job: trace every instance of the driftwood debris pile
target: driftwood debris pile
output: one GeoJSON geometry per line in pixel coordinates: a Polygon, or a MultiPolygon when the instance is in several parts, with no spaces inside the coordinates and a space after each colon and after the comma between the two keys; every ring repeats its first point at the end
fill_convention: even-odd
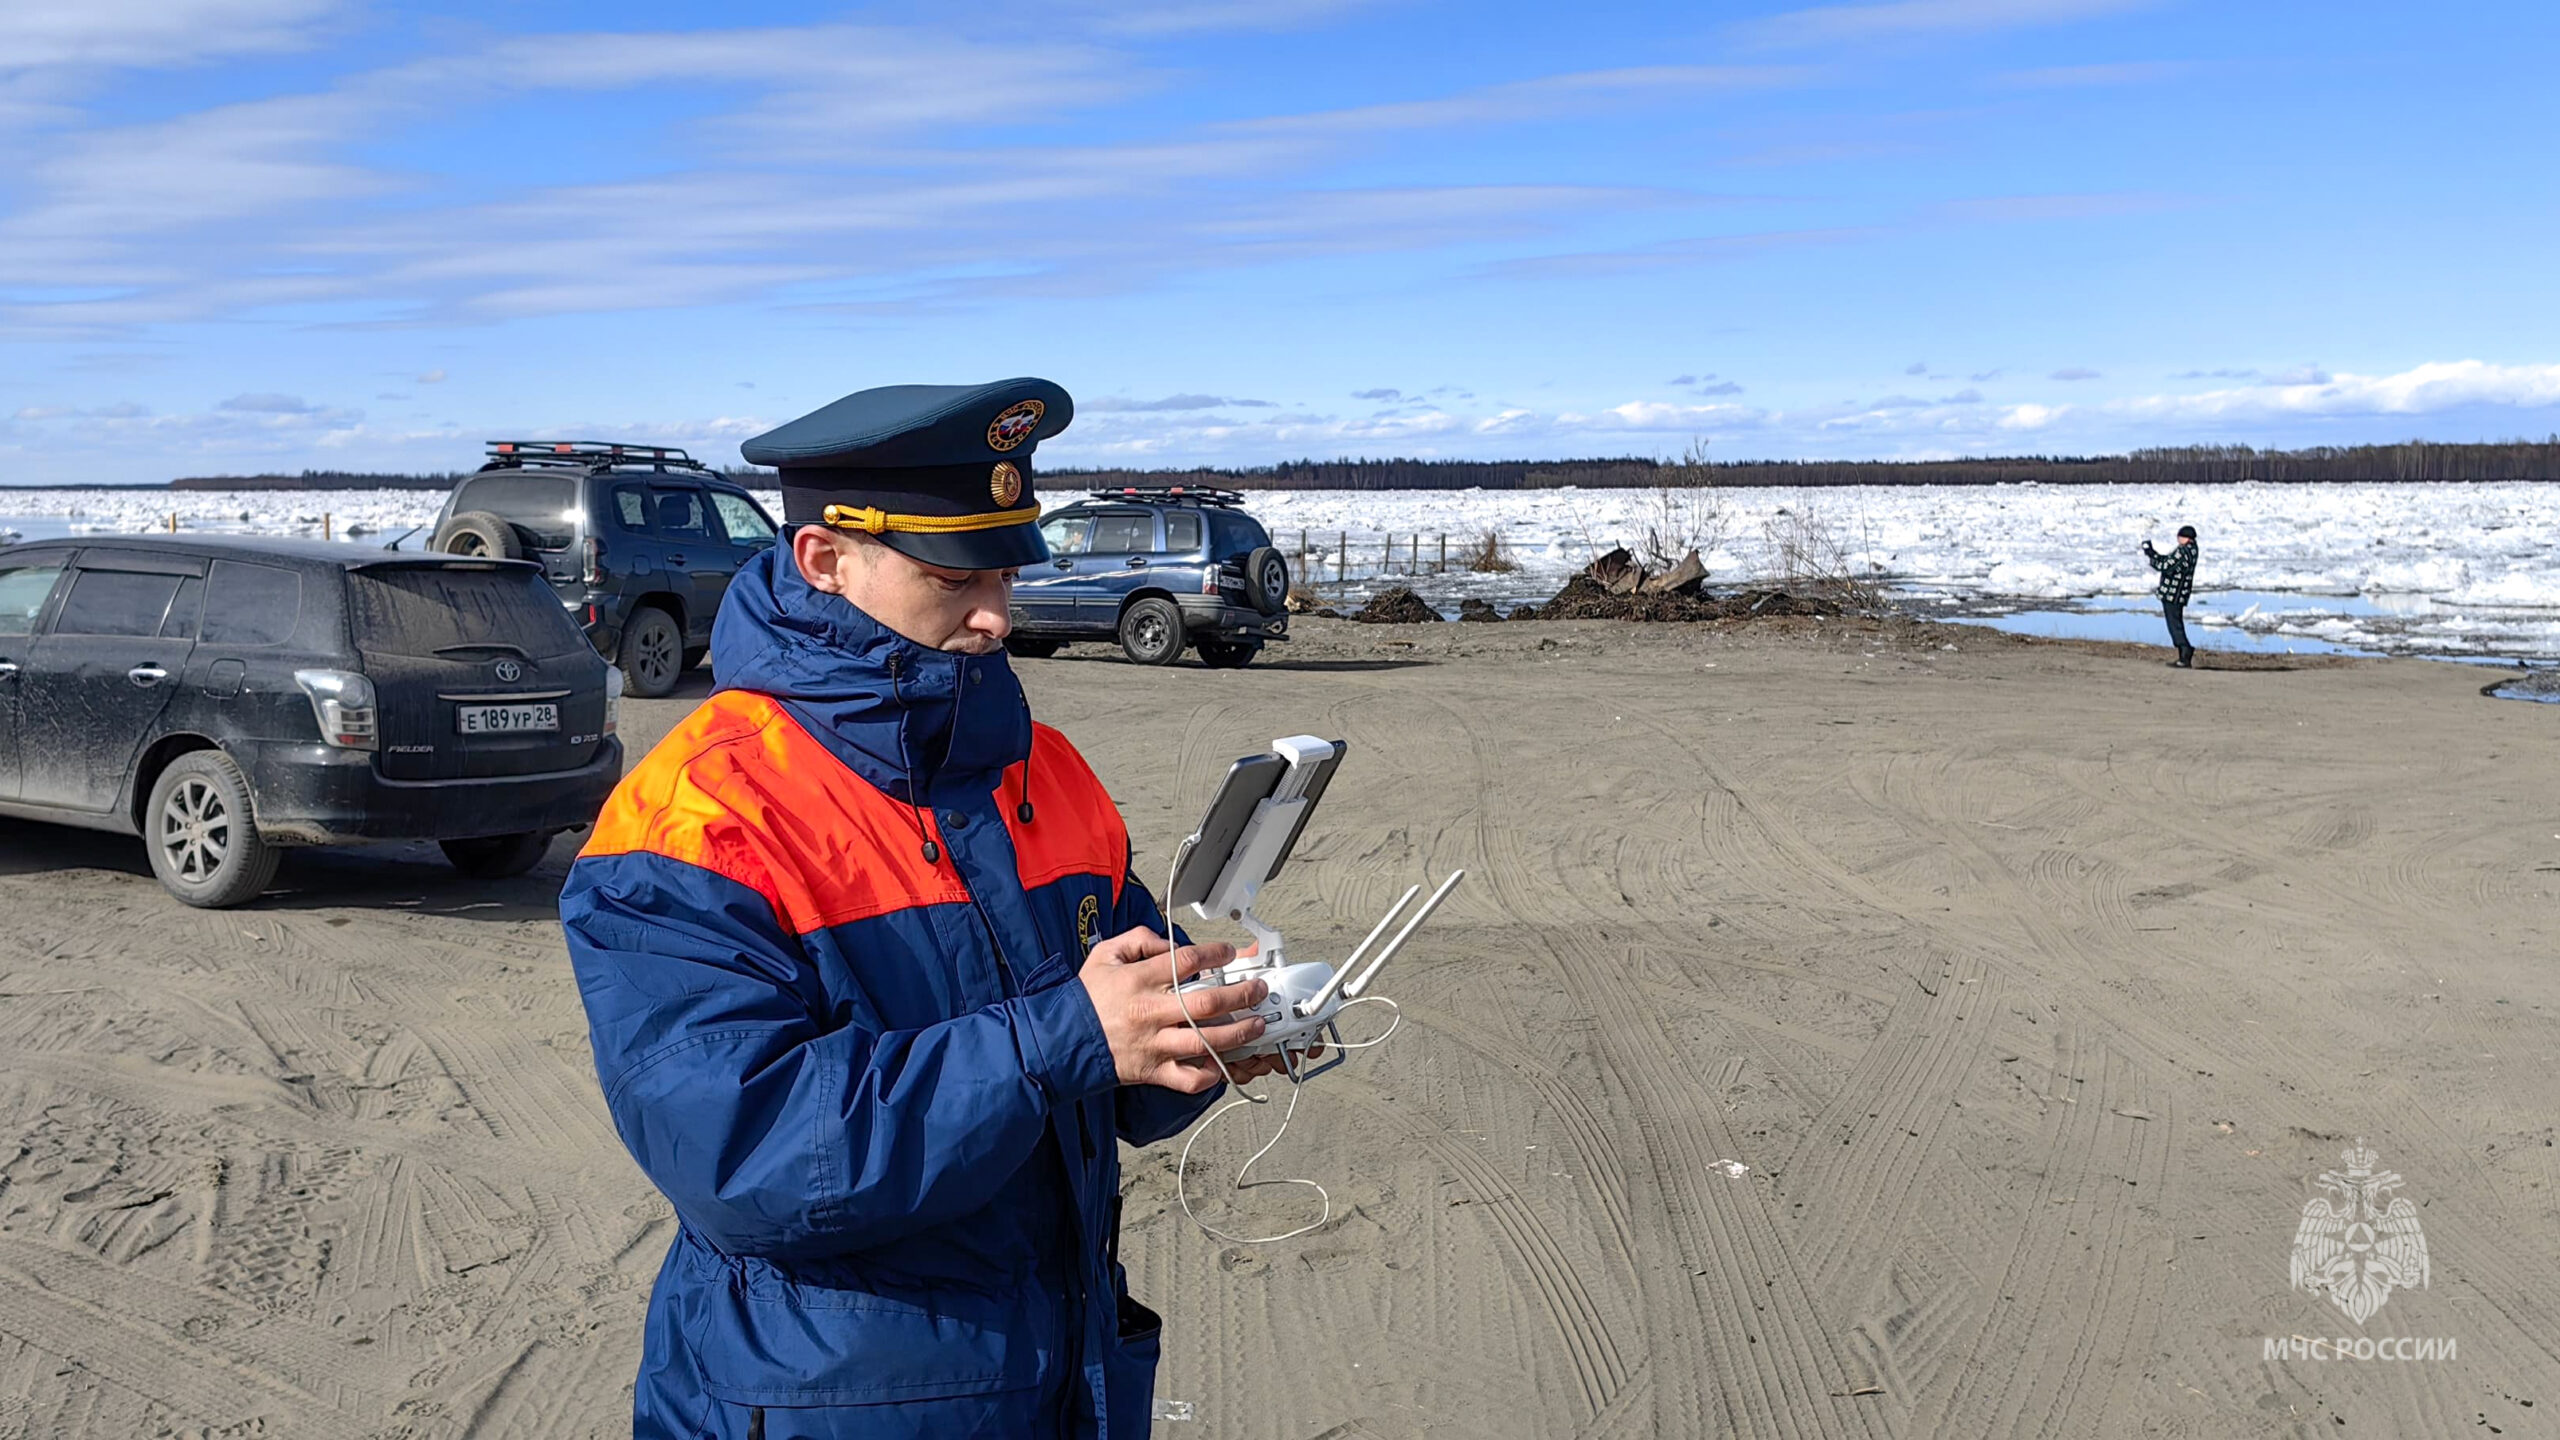
{"type": "Polygon", "coordinates": [[[1511,619],[1599,619],[1650,622],[1705,621],[1787,615],[1833,616],[1844,612],[1836,601],[1774,589],[1748,589],[1725,595],[1712,595],[1705,589],[1706,569],[1694,550],[1675,565],[1655,572],[1645,569],[1622,547],[1600,557],[1574,576],[1546,605],[1515,610],[1511,619]]]}

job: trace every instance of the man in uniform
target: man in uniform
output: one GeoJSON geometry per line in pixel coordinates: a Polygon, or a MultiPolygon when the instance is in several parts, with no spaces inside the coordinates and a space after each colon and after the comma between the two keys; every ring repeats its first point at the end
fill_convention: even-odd
{"type": "Polygon", "coordinates": [[[2160,576],[2156,592],[2163,605],[2164,616],[2176,656],[2169,664],[2174,668],[2192,668],[2194,650],[2188,639],[2183,621],[2183,609],[2191,596],[2199,553],[2197,546],[2197,531],[2190,525],[2179,527],[2176,547],[2166,555],[2157,552],[2147,537],[2141,544],[2142,553],[2160,576]]]}
{"type": "MultiPolygon", "coordinates": [[[[566,886],[561,910],[606,1102],[622,1139],[681,1222],[647,1309],[634,1427],[640,1438],[1147,1436],[1160,1321],[1128,1296],[1116,1257],[1118,1148],[1173,1136],[1216,1099],[1219,1075],[1207,1056],[1259,1036],[1259,1020],[1217,1021],[1263,996],[1257,980],[1176,998],[1172,983],[1232,958],[1228,945],[1172,946],[1158,905],[1130,874],[1129,840],[1113,802],[1072,744],[1033,720],[1002,647],[1015,568],[1045,560],[1029,461],[1037,442],[1066,428],[1072,401],[1056,384],[1026,378],[973,387],[898,386],[858,393],[746,443],[746,459],[779,467],[788,523],[783,542],[738,571],[712,635],[716,692],[629,774],[608,803],[566,886]]],[[[1265,1060],[1232,1067],[1239,1081],[1275,1068],[1265,1060]]]]}

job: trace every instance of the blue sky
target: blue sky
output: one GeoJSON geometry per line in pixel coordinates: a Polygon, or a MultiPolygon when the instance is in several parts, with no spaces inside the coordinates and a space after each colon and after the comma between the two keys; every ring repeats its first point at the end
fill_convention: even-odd
{"type": "Polygon", "coordinates": [[[863,386],[1046,375],[1077,395],[1080,415],[1043,463],[1262,463],[1301,456],[1674,454],[1699,437],[1722,457],[2097,452],[2150,444],[2489,438],[2560,431],[2560,268],[2552,265],[2560,10],[2533,4],[2256,6],[2177,0],[1907,0],[1828,6],[1398,0],[1074,0],[862,6],[531,2],[420,7],[335,0],[51,0],[0,8],[0,482],[133,481],[278,468],[465,469],[489,436],[654,439],[734,462],[738,440],[863,386]]]}

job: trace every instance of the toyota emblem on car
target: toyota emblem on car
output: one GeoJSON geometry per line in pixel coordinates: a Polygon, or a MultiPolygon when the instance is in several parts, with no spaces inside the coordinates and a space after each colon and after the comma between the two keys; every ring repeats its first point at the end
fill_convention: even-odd
{"type": "Polygon", "coordinates": [[[514,660],[500,660],[494,664],[494,674],[497,681],[510,684],[518,682],[523,678],[524,668],[522,664],[514,660]]]}

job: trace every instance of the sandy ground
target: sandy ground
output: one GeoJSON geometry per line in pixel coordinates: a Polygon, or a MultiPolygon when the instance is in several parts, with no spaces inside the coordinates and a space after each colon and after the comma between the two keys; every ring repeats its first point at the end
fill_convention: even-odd
{"type": "MultiPolygon", "coordinates": [[[[1200,1407],[1158,1434],[1253,1437],[2529,1435],[2560,1431],[2560,1072],[2552,1063],[2560,857],[2559,708],[2482,700],[2474,671],[2405,660],[2173,673],[2149,650],[2019,643],[1984,633],[1775,622],[1739,632],[1595,625],[1305,627],[1281,664],[1144,673],[1092,649],[1022,665],[1039,711],[1075,736],[1122,799],[1151,874],[1228,759],[1300,729],[1349,738],[1351,761],[1266,910],[1309,958],[1346,949],[1404,886],[1464,865],[1472,878],[1381,987],[1404,1003],[1404,1032],[1316,1083],[1265,1173],[1323,1180],[1337,1219],[1319,1234],[1261,1249],[1210,1241],[1173,1210],[1169,1149],[1131,1155],[1129,1256],[1139,1289],[1170,1319],[1159,1393],[1200,1407]],[[2407,1182],[2433,1270],[2360,1327],[2289,1283],[2288,1260],[2308,1182],[2362,1135],[2407,1182]],[[2266,1337],[2450,1338],[2453,1361],[2267,1361],[2266,1337]]],[[[672,1224],[604,1121],[552,906],[571,842],[525,882],[474,887],[420,847],[295,856],[260,906],[208,915],[164,899],[131,842],[0,821],[0,1436],[601,1436],[622,1429],[644,1297],[672,1224]]],[[[1307,1219],[1304,1191],[1224,1189],[1250,1143],[1238,1116],[1204,1140],[1193,1180],[1210,1219],[1275,1230],[1307,1219]]],[[[683,713],[685,701],[635,706],[627,730],[645,744],[683,713]]]]}

